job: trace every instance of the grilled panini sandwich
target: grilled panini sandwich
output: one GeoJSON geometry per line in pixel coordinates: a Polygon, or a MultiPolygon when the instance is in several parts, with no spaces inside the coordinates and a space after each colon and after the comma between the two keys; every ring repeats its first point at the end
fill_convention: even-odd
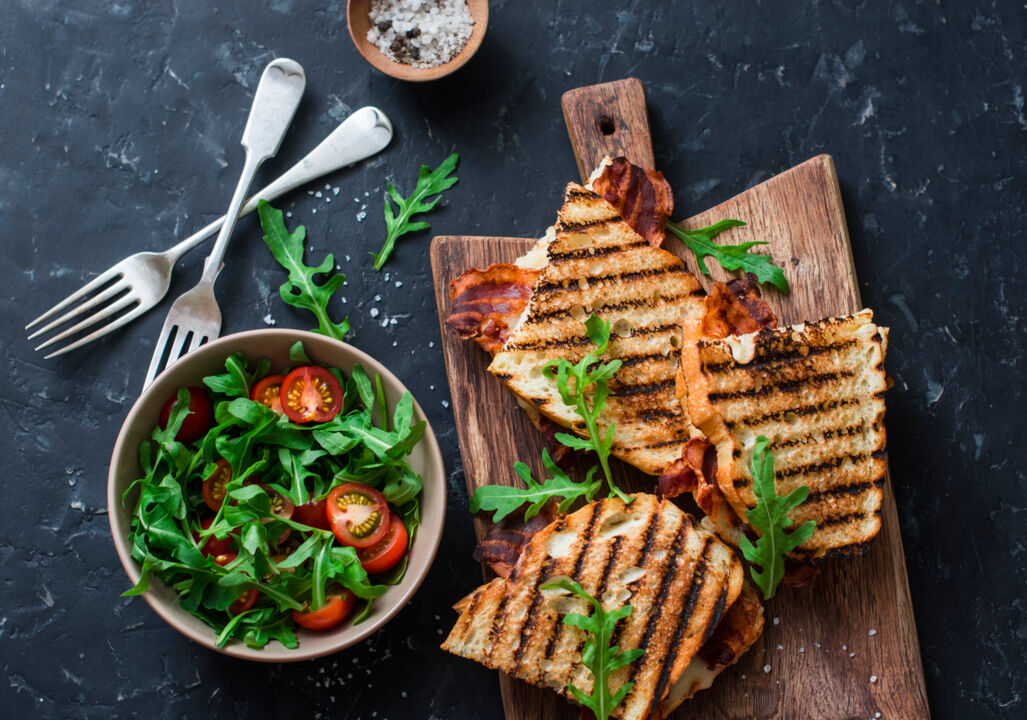
{"type": "MultiPolygon", "coordinates": [[[[808,499],[789,515],[796,526],[810,519],[817,521],[816,533],[792,554],[793,559],[808,561],[862,554],[878,532],[886,470],[885,391],[889,383],[883,367],[889,329],[875,325],[870,309],[854,315],[722,338],[705,337],[698,321],[688,320],[684,324],[678,392],[690,418],[716,448],[715,487],[733,510],[736,532],[744,530],[745,511],[756,506],[751,473],[751,453],[757,435],[766,436],[774,453],[777,489],[782,496],[801,484],[810,486],[808,499]]],[[[732,537],[721,514],[712,512],[705,506],[720,534],[732,537]]]]}
{"type": "Polygon", "coordinates": [[[611,610],[630,603],[634,611],[617,625],[612,643],[623,649],[644,648],[644,656],[611,675],[610,692],[631,681],[635,685],[610,717],[634,720],[662,716],[697,690],[708,686],[715,674],[738,658],[757,638],[762,627],[762,610],[752,594],[735,608],[743,587],[743,568],[735,552],[670,502],[640,493],[629,506],[616,499],[598,500],[569,515],[563,515],[532,537],[508,578],[496,578],[456,604],[460,615],[442,649],[567,696],[568,682],[588,694],[594,685],[591,673],[580,661],[586,633],[561,621],[566,612],[588,612],[582,599],[553,590],[539,588],[552,579],[569,576],[611,610]],[[719,623],[730,618],[726,634],[704,653],[699,652],[714,636],[719,623]]]}
{"type": "Polygon", "coordinates": [[[615,422],[613,454],[645,472],[658,475],[680,455],[683,444],[690,438],[691,426],[674,392],[678,360],[677,345],[683,320],[703,315],[704,289],[677,256],[653,246],[626,223],[615,208],[600,195],[577,184],[569,184],[554,232],[538,249],[546,253],[546,262],[536,280],[525,313],[488,369],[528,405],[559,424],[585,436],[584,424],[574,410],[562,402],[555,380],[543,377],[544,365],[560,357],[576,363],[592,348],[583,321],[594,312],[612,325],[613,337],[603,360],[621,358],[623,365],[609,382],[610,395],[599,424],[602,431],[615,422]]]}

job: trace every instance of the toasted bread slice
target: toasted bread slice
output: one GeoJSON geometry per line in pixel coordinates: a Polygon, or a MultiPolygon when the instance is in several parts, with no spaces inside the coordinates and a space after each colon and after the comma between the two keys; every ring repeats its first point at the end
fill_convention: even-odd
{"type": "Polygon", "coordinates": [[[692,429],[674,392],[678,344],[683,319],[702,316],[704,290],[677,256],[652,246],[626,224],[607,200],[579,185],[569,184],[554,235],[542,244],[548,261],[535,283],[526,313],[488,369],[519,397],[558,423],[586,437],[584,426],[575,410],[562,402],[555,381],[543,377],[543,367],[551,360],[562,357],[576,363],[592,348],[583,321],[594,312],[610,323],[614,334],[603,361],[620,358],[624,365],[609,382],[610,395],[599,422],[601,430],[615,423],[613,454],[647,473],[658,475],[678,456],[692,429]]]}
{"type": "Polygon", "coordinates": [[[629,603],[634,612],[618,624],[613,642],[623,649],[645,648],[645,656],[614,673],[609,684],[612,692],[629,681],[635,686],[610,717],[641,720],[659,708],[670,689],[741,592],[744,572],[736,553],[671,503],[647,494],[638,494],[628,506],[616,499],[599,500],[557,520],[533,536],[508,579],[493,579],[456,605],[461,615],[442,647],[448,651],[569,697],[568,682],[590,694],[594,678],[580,660],[586,633],[562,622],[561,613],[589,611],[584,600],[559,591],[539,589],[546,582],[563,576],[573,579],[611,610],[629,603]]]}
{"type": "Polygon", "coordinates": [[[816,533],[792,554],[793,559],[817,561],[826,557],[862,554],[881,527],[880,513],[886,472],[886,449],[884,392],[889,384],[883,366],[889,329],[876,326],[870,309],[858,314],[720,339],[702,338],[698,321],[685,321],[678,392],[693,422],[717,446],[717,485],[739,518],[756,505],[751,472],[751,455],[756,436],[766,436],[774,453],[777,489],[782,496],[801,484],[810,486],[809,498],[789,515],[796,525],[812,519],[817,521],[816,533]]]}

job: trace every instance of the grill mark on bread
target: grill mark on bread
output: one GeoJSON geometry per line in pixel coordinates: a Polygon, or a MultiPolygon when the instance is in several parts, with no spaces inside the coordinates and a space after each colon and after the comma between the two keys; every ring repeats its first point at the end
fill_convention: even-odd
{"type": "MultiPolygon", "coordinates": [[[[487,654],[488,659],[495,664],[493,657],[495,651],[498,647],[497,638],[501,636],[508,617],[507,605],[516,582],[522,563],[525,559],[525,553],[522,552],[521,558],[515,565],[510,575],[506,590],[496,610],[488,635],[488,641],[490,649],[487,654]]],[[[561,516],[556,522],[556,531],[562,530],[565,526],[567,516],[561,516]]]]}
{"type": "MultiPolygon", "coordinates": [[[[591,339],[584,335],[548,340],[534,340],[518,343],[509,343],[504,347],[504,351],[541,351],[554,348],[574,347],[592,345],[591,339]]],[[[638,337],[679,330],[679,326],[671,324],[656,326],[648,326],[632,329],[627,337],[638,337]]],[[[509,380],[513,376],[501,373],[494,373],[502,380],[509,380]]]]}
{"type": "Polygon", "coordinates": [[[849,407],[863,403],[862,398],[843,398],[812,405],[807,405],[766,414],[741,418],[735,421],[725,421],[725,425],[730,429],[739,424],[750,426],[758,425],[765,422],[785,420],[786,415],[793,414],[800,417],[824,412],[841,407],[849,407]]]}
{"type": "MultiPolygon", "coordinates": [[[[654,279],[660,276],[675,274],[682,274],[691,275],[683,263],[675,258],[676,262],[672,262],[664,266],[643,270],[594,276],[588,278],[589,284],[621,283],[639,279],[654,279]]],[[[559,281],[539,281],[532,292],[541,295],[545,295],[569,289],[578,289],[578,278],[559,281]]]]}
{"type": "Polygon", "coordinates": [[[867,515],[861,511],[844,513],[819,519],[817,521],[817,527],[822,528],[848,524],[865,519],[867,515]]]}
{"type": "MultiPolygon", "coordinates": [[[[668,646],[669,649],[665,656],[654,692],[646,713],[651,713],[660,702],[670,680],[670,675],[684,634],[692,617],[706,578],[707,556],[713,540],[707,537],[704,541],[703,547],[689,583],[688,597],[679,615],[678,621],[668,646]]],[[[719,621],[727,595],[727,585],[725,585],[705,631],[710,633],[719,621]]]]}
{"type": "MultiPolygon", "coordinates": [[[[775,469],[775,475],[777,479],[814,474],[838,468],[847,461],[857,464],[867,457],[865,453],[857,453],[853,454],[844,454],[836,455],[820,462],[790,467],[775,469]]],[[[753,480],[746,477],[738,477],[731,480],[734,488],[743,488],[749,486],[753,480]]]]}
{"type": "MultiPolygon", "coordinates": [[[[663,609],[677,573],[678,565],[675,560],[681,552],[684,540],[692,528],[690,518],[685,516],[677,531],[667,554],[666,566],[658,589],[650,604],[650,611],[647,624],[638,646],[647,650],[661,618],[663,609]]],[[[634,682],[645,663],[644,656],[640,662],[633,663],[628,682],[634,682]]]]}
{"type": "Polygon", "coordinates": [[[829,498],[851,496],[859,495],[869,490],[882,488],[884,484],[884,478],[873,481],[862,481],[834,487],[810,493],[805,502],[807,504],[829,498]]]}
{"type": "Polygon", "coordinates": [[[615,388],[611,388],[609,392],[610,396],[617,397],[623,397],[652,394],[674,388],[676,382],[672,379],[659,381],[638,383],[636,384],[620,384],[615,388]]]}
{"type": "MultiPolygon", "coordinates": [[[[784,350],[775,352],[766,350],[762,353],[757,345],[754,361],[741,365],[733,360],[721,362],[702,362],[702,372],[712,375],[719,374],[738,367],[743,367],[748,370],[765,370],[777,364],[785,364],[802,361],[812,357],[846,349],[856,345],[854,338],[839,343],[819,345],[809,345],[806,353],[802,354],[796,350],[784,350]]],[[[704,349],[710,346],[706,341],[699,341],[700,347],[704,349]]]]}
{"type": "Polygon", "coordinates": [[[727,400],[746,398],[757,398],[778,393],[792,393],[806,386],[819,386],[854,376],[855,372],[851,370],[840,370],[840,371],[820,373],[802,377],[795,380],[777,383],[765,383],[760,387],[755,387],[743,390],[724,392],[708,392],[708,398],[711,403],[721,402],[727,400]]]}
{"type": "MultiPolygon", "coordinates": [[[[661,515],[659,506],[656,511],[651,514],[645,533],[643,542],[637,556],[631,564],[637,567],[645,567],[654,546],[656,533],[660,522],[661,515]]],[[[621,633],[628,623],[623,622],[616,625],[611,636],[611,646],[618,644],[621,633]]],[[[637,588],[629,588],[630,594],[628,598],[625,602],[630,602],[636,592],[637,588]]]]}
{"type": "MultiPolygon", "coordinates": [[[[537,611],[542,601],[541,586],[550,579],[554,562],[552,557],[547,554],[544,577],[541,571],[537,577],[536,582],[532,590],[533,597],[531,605],[519,638],[519,643],[515,653],[515,659],[512,674],[516,674],[521,665],[524,653],[530,643],[531,637],[537,621],[537,611]]],[[[580,544],[573,571],[569,577],[579,582],[581,568],[595,535],[595,531],[606,499],[601,499],[591,505],[591,513],[584,538],[584,543],[580,544]]],[[[565,623],[560,622],[555,633],[551,633],[549,644],[558,643],[563,636],[565,623]]]]}
{"type": "MultiPolygon", "coordinates": [[[[578,259],[586,259],[602,257],[635,249],[648,244],[644,239],[635,242],[594,248],[587,248],[558,252],[550,250],[548,256],[551,263],[558,263],[578,259]]],[[[576,230],[608,223],[606,219],[571,226],[563,225],[562,230],[576,230]]]]}
{"type": "MultiPolygon", "coordinates": [[[[647,298],[633,299],[620,302],[591,307],[589,312],[601,315],[611,312],[642,308],[652,308],[662,305],[675,303],[694,294],[694,292],[667,296],[661,296],[657,299],[647,298]]],[[[572,319],[574,316],[570,308],[555,308],[550,310],[533,313],[523,320],[523,325],[540,325],[546,321],[560,319],[572,319]]],[[[583,307],[579,304],[575,304],[571,307],[583,307]]]]}
{"type": "Polygon", "coordinates": [[[543,565],[536,577],[536,581],[531,590],[531,603],[518,637],[518,644],[515,650],[513,672],[515,673],[519,670],[525,650],[530,642],[531,636],[537,621],[537,611],[543,600],[540,588],[550,577],[554,563],[553,558],[547,555],[543,565]]]}

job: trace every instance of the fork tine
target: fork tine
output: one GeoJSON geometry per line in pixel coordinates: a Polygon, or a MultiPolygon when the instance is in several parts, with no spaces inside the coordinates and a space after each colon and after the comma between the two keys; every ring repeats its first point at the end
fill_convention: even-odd
{"type": "Polygon", "coordinates": [[[171,367],[184,353],[186,336],[188,335],[188,331],[181,326],[176,326],[176,335],[171,345],[171,349],[167,356],[167,361],[163,369],[171,367]]]}
{"type": "Polygon", "coordinates": [[[187,347],[183,349],[183,356],[192,352],[199,347],[204,336],[201,333],[193,331],[190,337],[190,340],[187,347]]]}
{"type": "Polygon", "coordinates": [[[130,295],[124,297],[71,327],[54,336],[34,349],[38,351],[93,325],[103,319],[133,304],[138,303],[138,299],[130,295]]]}
{"type": "Polygon", "coordinates": [[[81,314],[87,310],[125,291],[130,291],[132,287],[122,278],[109,288],[91,298],[77,307],[64,314],[59,318],[52,321],[45,326],[36,330],[27,339],[32,339],[62,325],[81,314]]]}
{"type": "Polygon", "coordinates": [[[164,356],[170,332],[176,327],[166,319],[155,346],[154,353],[144,381],[144,389],[150,385],[159,373],[161,369],[161,362],[164,356]]]}
{"type": "Polygon", "coordinates": [[[46,320],[65,309],[75,302],[98,289],[116,275],[120,275],[121,273],[116,266],[109,269],[94,279],[25,326],[26,331],[37,324],[46,320]]]}
{"type": "Polygon", "coordinates": [[[44,359],[50,359],[65,354],[101,337],[106,334],[121,327],[137,317],[141,314],[146,311],[146,307],[139,305],[128,313],[116,319],[104,326],[58,350],[46,355],[44,359]]]}

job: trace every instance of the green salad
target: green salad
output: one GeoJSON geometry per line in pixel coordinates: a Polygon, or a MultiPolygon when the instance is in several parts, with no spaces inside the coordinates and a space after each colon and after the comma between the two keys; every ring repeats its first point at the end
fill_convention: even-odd
{"type": "Polygon", "coordinates": [[[390,412],[380,376],[373,379],[357,364],[348,378],[337,368],[311,364],[300,342],[290,348],[290,366],[273,375],[267,358],[251,367],[240,353],[228,357],[224,373],[203,378],[204,387],[183,387],[164,404],[158,426],[138,450],[142,473],[123,494],[123,503],[138,492],[131,523],[132,556],[143,565],[140,581],[124,595],[141,595],[154,575],[178,593],[180,605],[213,628],[218,648],[235,638],[258,649],[274,638],[290,649],[297,646],[296,627],[327,631],[352,616],[355,624],[369,616],[374,600],[402,579],[417,526],[422,479],[405,460],[424,434],[426,423],[413,420],[413,399],[407,391],[390,412]]]}

